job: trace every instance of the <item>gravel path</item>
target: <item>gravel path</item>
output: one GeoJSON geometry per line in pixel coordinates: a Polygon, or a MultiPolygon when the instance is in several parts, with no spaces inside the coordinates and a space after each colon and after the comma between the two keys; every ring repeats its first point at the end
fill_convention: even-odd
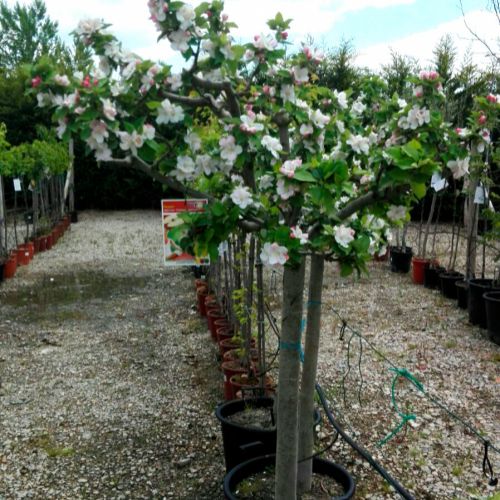
{"type": "Polygon", "coordinates": [[[2,284],[0,293],[0,498],[67,499],[218,498],[223,469],[219,427],[212,412],[218,397],[219,380],[214,349],[203,324],[192,307],[194,294],[192,276],[184,271],[166,269],[161,266],[161,218],[156,213],[135,211],[118,213],[85,213],[51,251],[36,256],[31,265],[20,269],[14,279],[2,284]]]}
{"type": "MultiPolygon", "coordinates": [[[[213,410],[222,393],[215,349],[194,308],[192,276],[188,271],[165,269],[161,263],[161,220],[159,214],[143,211],[125,212],[86,212],[52,251],[39,255],[0,288],[0,499],[220,499],[224,471],[220,432],[213,410]]],[[[469,326],[466,314],[436,292],[412,284],[409,276],[389,273],[386,263],[373,263],[370,278],[339,278],[335,265],[328,266],[324,292],[323,334],[318,377],[345,425],[419,499],[484,499],[500,491],[489,488],[481,470],[482,448],[476,438],[405,383],[398,384],[397,400],[404,410],[418,415],[408,432],[378,448],[376,444],[400,422],[389,401],[392,375],[382,356],[415,374],[429,392],[440,397],[452,409],[500,445],[500,347],[490,342],[482,330],[469,326]],[[378,347],[379,355],[360,345],[356,336],[350,343],[349,331],[339,340],[339,323],[331,308],[337,309],[350,325],[378,347]],[[340,383],[345,378],[346,399],[340,383]]],[[[358,482],[357,499],[391,499],[399,497],[340,440],[327,454],[353,472],[358,482]]],[[[320,447],[328,445],[332,429],[322,427],[320,447]]],[[[496,473],[500,474],[500,455],[490,454],[496,473]]]]}

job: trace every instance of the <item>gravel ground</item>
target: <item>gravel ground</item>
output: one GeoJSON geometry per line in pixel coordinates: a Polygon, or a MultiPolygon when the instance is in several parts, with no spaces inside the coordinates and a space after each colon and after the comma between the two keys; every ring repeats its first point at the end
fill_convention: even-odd
{"type": "MultiPolygon", "coordinates": [[[[184,270],[161,267],[161,220],[158,213],[137,211],[131,212],[85,212],[53,250],[36,256],[33,262],[0,287],[0,499],[138,499],[142,498],[221,499],[220,485],[224,472],[220,432],[213,410],[222,393],[215,349],[195,310],[192,276],[184,270]]],[[[500,446],[500,347],[487,340],[485,332],[468,324],[466,314],[436,292],[413,285],[408,275],[389,273],[387,263],[372,263],[370,278],[339,278],[335,265],[328,266],[324,292],[323,334],[318,377],[347,429],[419,499],[482,499],[496,494],[482,475],[482,448],[478,439],[404,382],[397,385],[397,402],[405,410],[418,416],[407,431],[380,448],[376,444],[398,424],[399,418],[391,406],[390,391],[393,376],[383,356],[416,375],[426,389],[500,446]],[[340,341],[338,321],[332,307],[379,349],[377,354],[364,343],[360,358],[360,341],[348,329],[340,341]]],[[[345,443],[337,442],[327,454],[353,472],[359,485],[356,498],[386,499],[399,498],[345,443]]],[[[322,426],[319,447],[329,444],[331,429],[322,426]]],[[[496,474],[500,472],[500,454],[489,453],[496,474]]]]}

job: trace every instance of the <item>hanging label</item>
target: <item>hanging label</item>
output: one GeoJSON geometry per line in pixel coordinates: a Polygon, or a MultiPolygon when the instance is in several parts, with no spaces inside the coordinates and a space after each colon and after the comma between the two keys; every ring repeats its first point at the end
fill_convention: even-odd
{"type": "Polygon", "coordinates": [[[447,180],[442,178],[439,172],[432,175],[431,183],[431,187],[435,190],[433,191],[438,192],[444,189],[448,186],[448,184],[447,180]]]}
{"type": "Polygon", "coordinates": [[[477,185],[475,193],[474,202],[476,204],[480,204],[482,205],[486,203],[486,199],[488,196],[488,192],[485,187],[482,184],[478,186],[477,185]]]}
{"type": "Polygon", "coordinates": [[[14,189],[16,192],[20,192],[21,190],[21,182],[19,178],[15,178],[14,180],[13,178],[14,189]]]}

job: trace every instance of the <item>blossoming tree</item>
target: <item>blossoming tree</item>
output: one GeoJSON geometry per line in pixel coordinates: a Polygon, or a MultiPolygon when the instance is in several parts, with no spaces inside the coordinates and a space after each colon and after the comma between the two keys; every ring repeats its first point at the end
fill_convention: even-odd
{"type": "Polygon", "coordinates": [[[278,433],[275,498],[290,500],[310,485],[311,460],[302,461],[298,482],[298,461],[312,455],[312,431],[311,420],[318,348],[324,258],[338,260],[343,274],[365,270],[365,261],[387,243],[387,224],[399,224],[407,218],[410,201],[425,194],[425,182],[433,172],[455,158],[453,149],[442,148],[447,132],[439,111],[442,99],[439,76],[417,78],[413,101],[383,100],[373,88],[358,96],[313,85],[321,55],[305,45],[285,59],[290,22],[280,14],[268,22],[269,33],[256,34],[251,43],[236,44],[222,1],[201,2],[195,9],[182,1],[149,0],[148,7],[157,30],[186,61],[186,68],[177,74],[169,65],[144,60],[126,51],[101,20],[82,21],[75,32],[98,58],[98,65],[86,74],[62,75],[44,64],[33,67],[31,84],[41,106],[52,106],[60,138],[80,137],[97,160],[132,165],[187,196],[208,198],[207,211],[186,217],[187,235],[181,242],[188,251],[216,256],[218,245],[232,234],[254,234],[261,246],[260,258],[264,265],[284,266],[278,401],[278,433]],[[301,371],[300,355],[305,256],[312,255],[304,365],[301,371]]]}

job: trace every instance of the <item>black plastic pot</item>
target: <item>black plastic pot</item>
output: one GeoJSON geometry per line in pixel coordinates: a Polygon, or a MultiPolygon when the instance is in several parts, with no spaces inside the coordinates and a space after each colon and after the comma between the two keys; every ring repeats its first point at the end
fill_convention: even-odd
{"type": "Polygon", "coordinates": [[[484,294],[483,297],[485,303],[487,323],[488,334],[490,339],[495,343],[500,345],[500,291],[492,291],[484,294]]]}
{"type": "Polygon", "coordinates": [[[483,328],[486,328],[486,311],[485,302],[483,298],[483,294],[490,291],[493,291],[493,280],[481,278],[479,279],[473,279],[469,280],[468,308],[470,324],[478,325],[483,328]]]}
{"type": "Polygon", "coordinates": [[[462,273],[452,271],[439,274],[441,292],[444,296],[450,299],[457,300],[457,289],[455,283],[464,279],[464,275],[462,273]]]}
{"type": "Polygon", "coordinates": [[[390,247],[390,266],[392,272],[408,273],[410,269],[412,256],[412,247],[405,247],[404,249],[401,247],[390,247]]]}
{"type": "MultiPolygon", "coordinates": [[[[224,483],[224,491],[226,499],[231,500],[238,500],[236,493],[239,484],[253,474],[258,473],[275,464],[275,455],[266,455],[246,461],[234,468],[225,476],[224,483]]],[[[313,458],[313,473],[329,477],[335,480],[342,486],[344,491],[341,496],[334,497],[335,500],[346,500],[350,499],[354,496],[355,488],[355,483],[353,477],[341,466],[332,462],[318,458],[313,458]]]]}
{"type": "Polygon", "coordinates": [[[76,211],[71,211],[70,213],[70,217],[71,223],[78,223],[78,212],[76,211]]]}
{"type": "Polygon", "coordinates": [[[429,266],[424,269],[424,287],[431,289],[435,289],[440,287],[439,275],[447,270],[443,267],[439,266],[429,266]]]}
{"type": "Polygon", "coordinates": [[[457,306],[462,309],[468,309],[468,284],[465,280],[455,281],[455,285],[457,294],[457,306]]]}
{"type": "Polygon", "coordinates": [[[3,279],[4,267],[4,262],[0,262],[0,283],[2,282],[4,278],[3,279]]]}
{"type": "MultiPolygon", "coordinates": [[[[270,397],[259,397],[250,399],[234,400],[223,403],[216,408],[216,416],[221,423],[226,471],[229,471],[239,464],[253,458],[264,455],[275,453],[277,440],[276,427],[269,429],[260,429],[235,423],[227,418],[242,411],[249,407],[254,408],[264,408],[273,411],[274,399],[270,397]]],[[[315,410],[313,426],[319,425],[321,418],[319,412],[315,410]]]]}

